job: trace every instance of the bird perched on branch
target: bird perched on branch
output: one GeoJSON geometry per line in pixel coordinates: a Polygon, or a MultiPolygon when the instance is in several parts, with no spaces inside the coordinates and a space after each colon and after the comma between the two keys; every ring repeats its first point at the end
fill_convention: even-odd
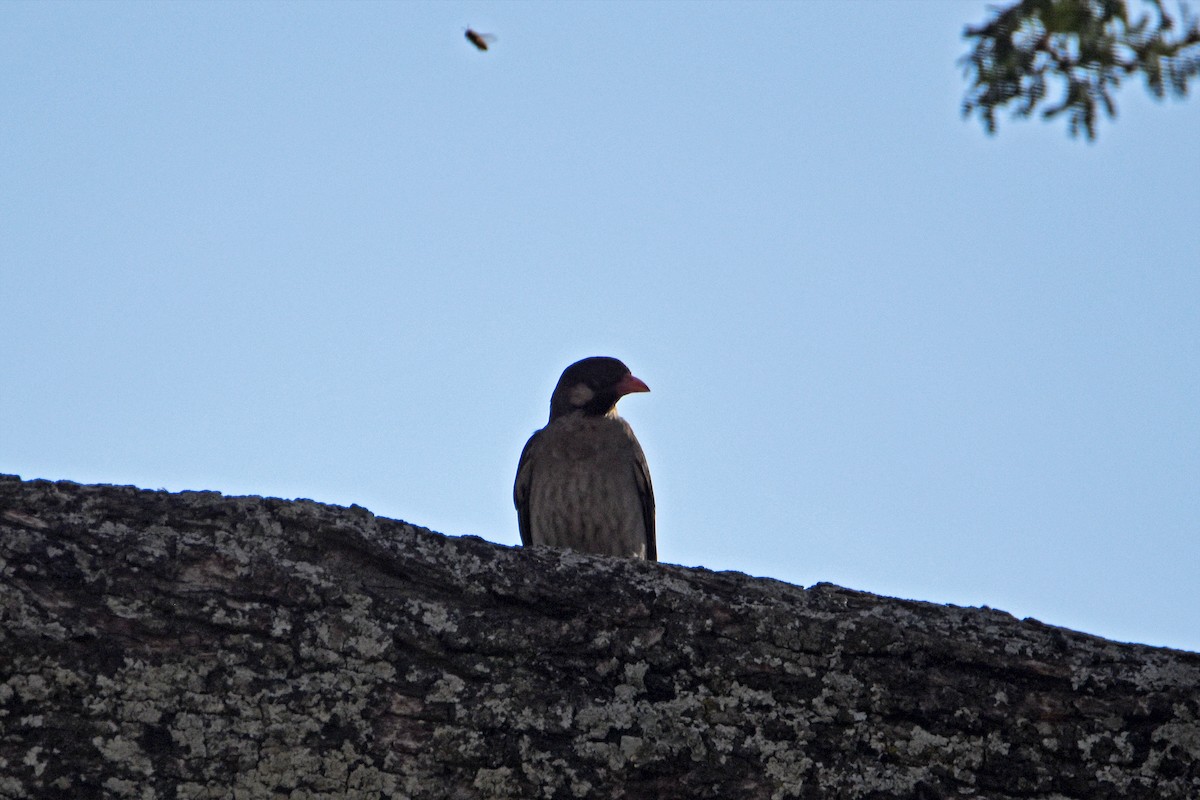
{"type": "Polygon", "coordinates": [[[626,394],[649,391],[649,387],[616,358],[592,356],[570,365],[562,374],[551,398],[549,423],[530,438],[521,454],[513,493],[523,546],[543,545],[571,548],[580,552],[657,560],[653,488],[645,456],[629,424],[616,413],[616,402],[626,394]]]}

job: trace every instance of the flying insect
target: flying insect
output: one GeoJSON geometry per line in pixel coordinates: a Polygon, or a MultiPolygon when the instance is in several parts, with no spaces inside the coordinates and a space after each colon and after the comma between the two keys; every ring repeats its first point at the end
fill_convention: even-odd
{"type": "Polygon", "coordinates": [[[495,41],[496,37],[491,34],[477,32],[470,28],[465,28],[465,38],[480,51],[487,51],[489,48],[489,44],[495,41]]]}

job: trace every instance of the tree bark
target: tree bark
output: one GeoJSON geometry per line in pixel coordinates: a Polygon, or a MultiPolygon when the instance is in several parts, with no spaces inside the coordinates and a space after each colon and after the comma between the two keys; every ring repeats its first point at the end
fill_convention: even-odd
{"type": "Polygon", "coordinates": [[[595,798],[1180,798],[1200,798],[1200,654],[1110,642],[1001,613],[884,598],[822,584],[807,590],[767,579],[552,550],[521,551],[469,537],[450,538],[352,506],[21,480],[0,477],[0,797],[13,798],[595,798]]]}

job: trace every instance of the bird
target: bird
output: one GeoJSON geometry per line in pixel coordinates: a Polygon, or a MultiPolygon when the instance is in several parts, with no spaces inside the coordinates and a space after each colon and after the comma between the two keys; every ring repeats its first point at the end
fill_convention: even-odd
{"type": "Polygon", "coordinates": [[[488,51],[490,43],[495,41],[495,35],[484,33],[480,33],[468,27],[464,29],[465,33],[465,38],[480,51],[488,51]]]}
{"type": "Polygon", "coordinates": [[[581,360],[565,368],[551,396],[549,422],[530,437],[520,456],[514,487],[514,500],[523,547],[564,547],[583,553],[628,557],[657,561],[654,494],[645,455],[629,424],[615,412],[618,400],[627,394],[650,391],[648,386],[617,358],[598,356],[581,360]]]}

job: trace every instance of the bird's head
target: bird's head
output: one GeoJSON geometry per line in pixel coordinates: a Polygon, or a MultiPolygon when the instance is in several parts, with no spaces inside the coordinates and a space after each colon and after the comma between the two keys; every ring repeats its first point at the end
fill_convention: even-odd
{"type": "Polygon", "coordinates": [[[550,417],[551,421],[563,415],[579,412],[588,416],[604,416],[614,411],[617,400],[630,393],[651,391],[643,381],[632,375],[628,367],[618,359],[607,357],[590,357],[570,365],[562,374],[552,396],[550,417]]]}

